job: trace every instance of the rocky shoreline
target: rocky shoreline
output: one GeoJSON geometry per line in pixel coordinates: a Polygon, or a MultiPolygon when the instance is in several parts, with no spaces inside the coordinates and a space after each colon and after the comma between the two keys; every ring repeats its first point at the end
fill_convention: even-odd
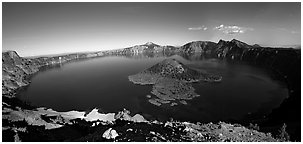
{"type": "MultiPolygon", "coordinates": [[[[75,111],[65,112],[57,112],[47,108],[36,108],[28,105],[22,102],[15,97],[18,90],[30,84],[29,76],[34,74],[40,70],[43,66],[49,66],[58,65],[78,60],[103,56],[112,55],[124,55],[132,48],[109,51],[90,53],[72,54],[52,57],[24,58],[20,57],[16,52],[12,51],[2,53],[2,122],[3,141],[283,141],[283,139],[277,137],[275,138],[269,133],[266,134],[253,129],[249,129],[237,124],[230,124],[222,122],[215,124],[211,123],[205,124],[173,121],[169,122],[149,121],[139,114],[133,116],[126,110],[116,113],[103,114],[94,109],[88,113],[75,111]],[[71,132],[71,135],[65,136],[61,136],[67,131],[71,132]]],[[[253,60],[257,64],[259,60],[262,56],[272,52],[279,53],[284,50],[270,50],[263,48],[254,48],[250,47],[239,54],[233,51],[234,48],[242,49],[243,45],[238,45],[236,40],[228,43],[218,43],[218,48],[216,48],[216,55],[220,58],[247,60],[259,51],[258,58],[253,60]],[[227,51],[220,49],[229,49],[230,53],[222,53],[227,51]],[[236,43],[236,46],[231,45],[236,43]]],[[[289,86],[291,98],[287,101],[294,100],[298,100],[298,88],[295,78],[297,78],[297,72],[283,71],[284,65],[279,63],[273,62],[272,66],[274,70],[283,75],[288,74],[287,80],[289,86]],[[275,67],[276,64],[281,67],[275,67]]],[[[169,51],[162,51],[166,55],[170,55],[173,53],[179,53],[182,49],[166,47],[169,51]]],[[[209,47],[206,54],[215,54],[209,47]]],[[[157,53],[161,52],[162,47],[157,45],[157,53]]],[[[211,44],[207,44],[202,47],[214,46],[211,44]]],[[[274,113],[271,118],[276,118],[274,113]]],[[[190,47],[185,51],[191,51],[190,47]]],[[[155,81],[150,82],[146,82],[147,85],[155,81]]],[[[271,63],[268,60],[264,63],[271,63]]],[[[152,46],[147,46],[150,50],[152,46]]],[[[199,52],[205,51],[203,49],[199,52]]],[[[187,102],[182,101],[183,104],[187,102]]]]}

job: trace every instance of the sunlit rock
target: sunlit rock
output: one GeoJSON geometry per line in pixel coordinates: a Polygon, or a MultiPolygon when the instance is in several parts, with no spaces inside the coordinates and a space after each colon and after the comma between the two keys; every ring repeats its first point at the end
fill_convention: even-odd
{"type": "Polygon", "coordinates": [[[2,115],[3,118],[14,122],[18,121],[22,121],[24,120],[30,125],[41,126],[45,126],[45,129],[52,129],[62,127],[62,125],[54,123],[49,123],[45,121],[41,118],[41,114],[36,111],[26,110],[19,109],[18,111],[14,110],[10,110],[9,115],[2,115]]]}
{"type": "MultiPolygon", "coordinates": [[[[62,112],[58,112],[51,109],[39,108],[35,110],[25,110],[19,109],[18,111],[6,108],[5,111],[9,114],[2,117],[11,121],[21,121],[25,120],[29,125],[43,126],[47,129],[52,129],[62,127],[62,125],[61,124],[57,124],[57,122],[62,123],[66,123],[71,124],[71,122],[69,121],[79,118],[89,122],[98,120],[100,121],[112,123],[115,119],[114,118],[115,113],[111,113],[103,114],[98,112],[98,109],[93,109],[90,113],[85,116],[85,112],[74,111],[62,112]],[[54,122],[48,122],[44,121],[41,117],[43,115],[47,117],[52,117],[56,116],[56,118],[52,120],[54,122]]],[[[136,121],[144,121],[137,116],[136,118],[139,119],[136,121]]]]}
{"type": "Polygon", "coordinates": [[[130,114],[130,111],[129,111],[125,109],[124,110],[117,113],[114,117],[115,120],[118,119],[129,121],[138,122],[147,122],[147,121],[142,115],[138,114],[134,115],[133,118],[130,114]]]}
{"type": "Polygon", "coordinates": [[[155,99],[149,99],[148,101],[152,104],[157,105],[155,106],[160,106],[162,104],[160,103],[155,99]]]}
{"type": "Polygon", "coordinates": [[[174,106],[179,105],[177,103],[173,102],[169,105],[172,106],[174,106]]]}
{"type": "Polygon", "coordinates": [[[94,121],[98,120],[112,122],[110,121],[114,121],[114,113],[112,113],[102,114],[98,112],[98,109],[94,108],[96,109],[94,109],[87,115],[85,116],[87,117],[84,117],[85,120],[90,121],[94,121]]]}
{"type": "Polygon", "coordinates": [[[181,104],[187,105],[187,102],[184,100],[180,101],[181,104]]]}
{"type": "Polygon", "coordinates": [[[117,132],[115,132],[117,131],[111,128],[110,128],[104,132],[102,136],[103,138],[110,139],[114,139],[118,136],[119,136],[117,132]]]}

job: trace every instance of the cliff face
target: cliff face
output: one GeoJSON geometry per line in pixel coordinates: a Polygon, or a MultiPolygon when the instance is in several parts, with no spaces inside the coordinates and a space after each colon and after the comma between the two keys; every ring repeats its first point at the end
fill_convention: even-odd
{"type": "Polygon", "coordinates": [[[220,40],[216,46],[215,51],[217,57],[222,58],[239,59],[243,58],[242,57],[242,53],[253,47],[237,40],[233,39],[232,41],[226,41],[220,40]]]}
{"type": "Polygon", "coordinates": [[[293,49],[289,48],[279,48],[259,47],[251,46],[244,43],[236,40],[228,41],[221,41],[216,45],[216,54],[218,58],[229,60],[246,62],[247,63],[268,69],[275,75],[275,78],[277,78],[288,85],[290,89],[290,95],[296,91],[300,91],[300,77],[301,73],[300,69],[301,65],[301,61],[300,50],[293,49]]]}
{"type": "Polygon", "coordinates": [[[182,47],[184,52],[188,54],[193,54],[197,52],[209,51],[212,55],[212,57],[229,60],[230,61],[240,61],[244,62],[271,70],[280,80],[287,83],[290,89],[291,93],[300,90],[300,81],[299,83],[300,78],[301,70],[300,72],[301,63],[300,58],[301,60],[300,50],[293,49],[289,48],[274,48],[255,46],[251,46],[247,44],[234,39],[234,40],[230,41],[226,41],[220,40],[217,44],[211,43],[207,46],[208,45],[201,45],[206,42],[199,41],[186,44],[182,47]]]}
{"type": "Polygon", "coordinates": [[[93,53],[85,53],[73,54],[51,57],[27,58],[23,58],[18,55],[15,51],[8,51],[2,53],[2,90],[3,96],[7,96],[9,97],[13,95],[14,90],[18,89],[18,88],[29,84],[29,80],[27,77],[39,71],[39,68],[46,66],[52,65],[61,64],[74,60],[76,60],[90,58],[104,55],[104,53],[103,52],[93,53]]]}
{"type": "Polygon", "coordinates": [[[147,42],[146,44],[133,46],[134,47],[129,47],[122,50],[124,54],[133,54],[148,53],[162,53],[165,47],[166,46],[161,46],[157,44],[155,44],[151,42],[147,42]]]}
{"type": "Polygon", "coordinates": [[[10,51],[8,52],[2,53],[2,92],[4,95],[9,93],[18,88],[24,86],[28,84],[28,81],[26,80],[26,76],[34,73],[38,71],[38,69],[37,65],[31,65],[32,61],[21,58],[15,51],[10,51]]]}
{"type": "Polygon", "coordinates": [[[181,47],[181,51],[183,52],[192,54],[193,53],[199,53],[210,54],[214,54],[214,50],[216,46],[216,43],[208,41],[194,41],[196,42],[191,42],[186,44],[181,47]]]}
{"type": "Polygon", "coordinates": [[[163,46],[156,44],[155,44],[151,42],[147,42],[147,43],[142,45],[138,45],[131,47],[126,48],[118,50],[114,50],[113,53],[115,54],[128,56],[132,56],[143,55],[147,57],[157,57],[170,56],[175,54],[179,52],[180,51],[180,47],[170,46],[169,45],[163,46]]]}

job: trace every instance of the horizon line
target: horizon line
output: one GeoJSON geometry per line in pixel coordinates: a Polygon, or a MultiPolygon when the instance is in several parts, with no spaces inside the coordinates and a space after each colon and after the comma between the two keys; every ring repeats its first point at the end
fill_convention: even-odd
{"type": "MultiPolygon", "coordinates": [[[[252,46],[257,44],[258,45],[262,47],[279,48],[287,48],[300,49],[301,51],[301,44],[296,44],[278,45],[259,44],[257,43],[253,44],[249,44],[240,40],[236,39],[232,38],[234,39],[228,40],[221,39],[217,42],[216,42],[208,40],[193,40],[186,43],[182,45],[173,45],[169,44],[161,45],[151,41],[148,41],[142,44],[135,44],[135,45],[116,48],[100,50],[95,49],[97,50],[79,51],[74,51],[68,52],[54,53],[38,55],[34,55],[22,56],[25,57],[31,57],[46,56],[62,55],[66,54],[81,53],[98,52],[107,51],[123,49],[132,47],[137,46],[144,45],[148,43],[151,43],[162,46],[169,46],[180,47],[185,45],[189,43],[201,41],[203,42],[207,42],[220,43],[218,42],[222,40],[224,41],[228,41],[237,40],[241,42],[245,43],[252,46]]],[[[2,53],[5,52],[12,51],[18,52],[15,50],[11,50],[13,49],[7,50],[3,50],[2,48],[2,53]]]]}

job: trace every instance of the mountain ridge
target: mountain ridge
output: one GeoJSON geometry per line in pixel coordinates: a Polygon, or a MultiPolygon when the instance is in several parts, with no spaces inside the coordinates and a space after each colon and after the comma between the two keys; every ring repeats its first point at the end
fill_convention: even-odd
{"type": "MultiPolygon", "coordinates": [[[[192,41],[186,43],[180,46],[168,45],[162,45],[151,42],[150,41],[143,44],[139,44],[132,46],[124,48],[115,49],[109,50],[96,51],[88,52],[74,52],[62,53],[62,55],[81,53],[91,53],[104,52],[109,51],[107,52],[118,51],[125,51],[121,53],[142,53],[145,51],[152,52],[154,51],[158,53],[161,52],[168,50],[169,51],[179,52],[194,53],[201,52],[199,53],[215,54],[212,50],[217,49],[222,49],[222,48],[227,46],[229,47],[233,47],[237,46],[239,48],[274,48],[279,49],[283,48],[287,49],[291,48],[292,49],[300,49],[301,46],[296,45],[292,47],[291,46],[279,47],[273,47],[263,46],[259,44],[253,44],[251,45],[239,40],[235,39],[229,40],[231,41],[221,39],[217,42],[200,40],[192,41]]],[[[43,55],[33,55],[28,57],[29,58],[33,57],[45,56],[43,55]]],[[[6,50],[8,51],[4,51],[1,53],[12,52],[16,51],[14,50],[6,50]]],[[[60,56],[60,54],[50,54],[50,56],[60,56]]]]}

